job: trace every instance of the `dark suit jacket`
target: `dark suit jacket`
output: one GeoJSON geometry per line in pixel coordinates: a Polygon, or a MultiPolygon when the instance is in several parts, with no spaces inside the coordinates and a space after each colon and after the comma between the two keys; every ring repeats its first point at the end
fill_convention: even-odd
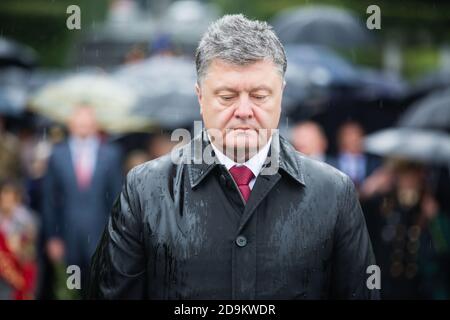
{"type": "MultiPolygon", "coordinates": [[[[274,175],[258,175],[247,204],[243,203],[236,185],[223,164],[189,163],[174,164],[169,154],[139,166],[129,173],[120,197],[115,203],[110,220],[94,256],[91,269],[90,298],[173,299],[316,299],[326,298],[361,299],[377,298],[379,293],[368,289],[366,268],[375,263],[365,221],[353,185],[348,177],[327,164],[307,158],[297,152],[284,138],[274,136],[270,154],[279,154],[279,168],[274,175]]],[[[194,146],[200,144],[203,149],[209,142],[199,136],[181,150],[183,159],[192,159],[195,153],[194,146]]]]}
{"type": "Polygon", "coordinates": [[[88,264],[109,215],[115,197],[119,194],[122,181],[122,174],[120,153],[116,147],[106,144],[99,144],[97,159],[90,186],[87,190],[80,190],[78,186],[68,141],[55,146],[49,160],[47,172],[43,184],[43,229],[45,238],[60,237],[65,241],[67,264],[88,264]]]}
{"type": "MultiPolygon", "coordinates": [[[[363,154],[365,165],[365,170],[363,179],[365,179],[371,175],[381,164],[382,162],[380,158],[376,156],[368,154],[363,154]]],[[[327,156],[326,163],[327,163],[336,168],[339,170],[343,170],[340,167],[339,159],[339,155],[338,155],[334,157],[332,156],[327,156]]]]}

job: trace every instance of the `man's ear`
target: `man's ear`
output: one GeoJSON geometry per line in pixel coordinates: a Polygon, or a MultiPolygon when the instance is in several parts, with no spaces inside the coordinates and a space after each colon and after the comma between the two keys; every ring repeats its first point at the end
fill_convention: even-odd
{"type": "Polygon", "coordinates": [[[195,85],[195,89],[197,96],[200,108],[200,114],[202,114],[202,96],[201,89],[198,83],[198,81],[195,85]]]}

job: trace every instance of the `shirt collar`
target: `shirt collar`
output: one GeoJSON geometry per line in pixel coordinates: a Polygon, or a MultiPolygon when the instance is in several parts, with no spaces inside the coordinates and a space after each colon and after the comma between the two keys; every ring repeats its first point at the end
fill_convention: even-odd
{"type": "Polygon", "coordinates": [[[226,168],[228,170],[234,166],[242,166],[244,165],[250,169],[256,178],[258,176],[263,166],[268,154],[272,139],[272,136],[270,137],[268,142],[258,151],[259,152],[249,159],[244,163],[237,163],[233,160],[228,157],[219,150],[211,141],[209,134],[208,137],[209,140],[217,158],[226,168]]]}
{"type": "Polygon", "coordinates": [[[99,139],[97,136],[93,136],[87,137],[84,139],[79,138],[74,136],[70,136],[69,140],[69,144],[74,147],[87,147],[94,148],[98,146],[99,144],[99,139]]]}
{"type": "MultiPolygon", "coordinates": [[[[191,187],[194,188],[211,172],[216,165],[221,163],[213,148],[209,149],[214,152],[213,158],[216,160],[211,163],[206,163],[201,159],[201,155],[204,151],[208,144],[212,144],[208,138],[206,130],[202,130],[202,133],[196,136],[186,145],[180,148],[177,161],[181,163],[187,162],[187,166],[191,187]]],[[[267,158],[271,152],[272,153],[278,154],[278,159],[279,167],[300,184],[306,185],[302,167],[303,167],[303,155],[299,154],[287,140],[277,133],[273,133],[271,143],[268,143],[268,152],[265,158],[267,158]]],[[[265,170],[264,164],[261,170],[265,170]]]]}

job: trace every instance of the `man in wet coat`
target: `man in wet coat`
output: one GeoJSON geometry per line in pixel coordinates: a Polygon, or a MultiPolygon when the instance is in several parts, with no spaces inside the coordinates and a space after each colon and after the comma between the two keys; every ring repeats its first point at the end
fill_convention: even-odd
{"type": "Polygon", "coordinates": [[[380,293],[371,283],[371,266],[375,263],[365,222],[354,187],[349,177],[324,163],[309,158],[296,151],[277,131],[281,110],[281,102],[287,64],[284,48],[271,28],[264,22],[249,20],[241,15],[227,15],[212,24],[202,38],[196,52],[197,85],[196,90],[205,129],[187,144],[164,156],[134,168],[128,175],[120,196],[115,202],[110,219],[92,260],[89,296],[96,299],[377,299],[380,293]]]}

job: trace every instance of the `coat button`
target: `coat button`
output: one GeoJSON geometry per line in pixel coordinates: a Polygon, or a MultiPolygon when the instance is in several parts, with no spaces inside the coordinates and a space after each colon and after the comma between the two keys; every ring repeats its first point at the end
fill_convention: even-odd
{"type": "Polygon", "coordinates": [[[239,247],[243,247],[247,245],[247,238],[244,236],[238,236],[236,239],[236,243],[239,247]]]}
{"type": "Polygon", "coordinates": [[[227,180],[226,178],[222,173],[220,176],[220,183],[222,186],[226,186],[227,184],[227,182],[226,184],[227,180]]]}

